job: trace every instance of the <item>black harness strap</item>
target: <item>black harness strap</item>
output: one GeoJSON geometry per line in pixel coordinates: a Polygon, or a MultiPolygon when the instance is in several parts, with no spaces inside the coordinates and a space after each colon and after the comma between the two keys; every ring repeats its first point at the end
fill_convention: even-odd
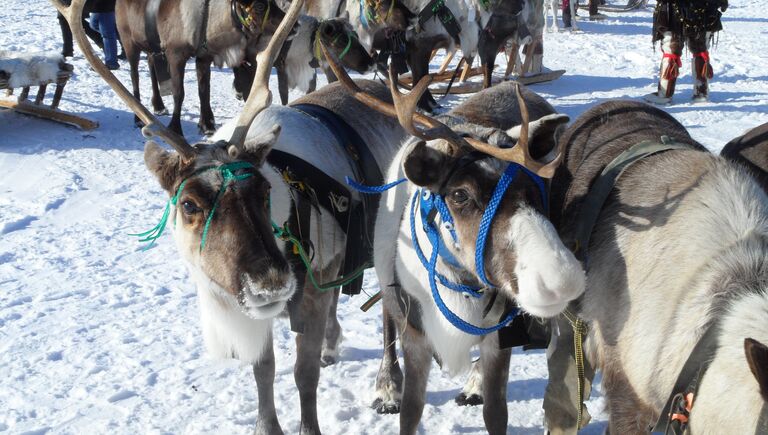
{"type": "Polygon", "coordinates": [[[460,25],[451,11],[445,4],[445,0],[431,0],[418,15],[419,21],[419,26],[423,27],[426,22],[436,17],[456,43],[459,43],[459,35],[461,31],[460,25]]]}
{"type": "MultiPolygon", "coordinates": [[[[294,245],[289,241],[285,241],[285,247],[288,258],[296,283],[296,291],[292,297],[288,302],[288,311],[291,330],[296,333],[304,334],[305,326],[304,321],[301,315],[301,306],[306,278],[307,270],[298,253],[294,251],[294,245]]],[[[310,252],[311,248],[309,241],[310,231],[311,204],[309,200],[300,195],[296,195],[292,201],[292,205],[288,225],[291,232],[299,237],[306,252],[310,252]]]]}
{"type": "Polygon", "coordinates": [[[718,344],[717,340],[720,329],[719,322],[717,320],[709,326],[704,334],[696,344],[681,370],[676,382],[664,407],[655,425],[650,431],[657,433],[683,435],[687,426],[687,414],[685,398],[690,392],[695,396],[698,385],[713,359],[716,352],[718,344]],[[686,421],[672,419],[672,414],[685,414],[686,421]]]}
{"type": "Polygon", "coordinates": [[[146,34],[149,52],[148,56],[152,58],[151,66],[152,65],[159,84],[168,82],[170,79],[170,72],[168,62],[161,44],[157,21],[160,5],[163,0],[149,0],[146,4],[144,29],[146,34]]]}
{"type": "MultiPolygon", "coordinates": [[[[329,129],[343,148],[345,154],[349,157],[356,181],[363,184],[372,185],[381,185],[384,181],[383,176],[375,159],[368,146],[354,129],[335,113],[325,108],[310,104],[297,104],[290,107],[301,111],[316,119],[329,129]]],[[[341,226],[346,229],[347,239],[342,276],[346,276],[356,270],[359,266],[372,261],[373,245],[373,232],[378,204],[378,198],[371,195],[363,195],[360,202],[349,203],[349,218],[346,225],[341,226]]],[[[342,288],[343,293],[351,295],[360,294],[363,279],[362,275],[342,288]]]]}
{"type": "Polygon", "coordinates": [[[675,142],[667,136],[661,136],[661,143],[654,141],[643,141],[629,148],[618,156],[606,166],[591,187],[579,210],[576,222],[575,235],[575,241],[576,245],[573,250],[576,256],[588,270],[588,262],[587,253],[592,233],[605,203],[613,189],[617,180],[627,168],[646,157],[660,152],[672,150],[690,150],[691,146],[681,143],[675,142]]]}
{"type": "Polygon", "coordinates": [[[207,27],[209,19],[210,0],[205,0],[203,9],[202,24],[200,29],[201,35],[201,39],[197,47],[196,54],[198,57],[207,54],[207,27]]]}

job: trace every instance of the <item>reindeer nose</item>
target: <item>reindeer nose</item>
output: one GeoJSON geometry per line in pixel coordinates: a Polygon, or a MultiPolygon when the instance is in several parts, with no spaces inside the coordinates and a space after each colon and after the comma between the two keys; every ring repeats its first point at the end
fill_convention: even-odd
{"type": "Polygon", "coordinates": [[[323,22],[321,25],[320,30],[322,35],[326,37],[331,37],[335,36],[337,32],[336,30],[336,26],[331,22],[323,22]]]}

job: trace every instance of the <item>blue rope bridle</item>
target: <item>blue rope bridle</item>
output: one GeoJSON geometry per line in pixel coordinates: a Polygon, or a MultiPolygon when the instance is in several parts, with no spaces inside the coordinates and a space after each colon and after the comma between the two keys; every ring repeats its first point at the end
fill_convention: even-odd
{"type": "MultiPolygon", "coordinates": [[[[462,319],[445,304],[437,288],[437,282],[449,289],[463,294],[467,297],[479,298],[483,296],[484,289],[453,282],[437,271],[437,261],[440,256],[449,266],[464,269],[445,245],[435,222],[435,217],[439,215],[444,227],[449,233],[454,244],[459,244],[455,231],[453,219],[442,195],[419,188],[412,197],[410,209],[410,220],[412,244],[423,267],[427,270],[432,297],[441,313],[454,327],[470,335],[486,335],[499,330],[511,322],[520,310],[515,308],[498,324],[485,328],[474,325],[462,319]],[[417,205],[420,211],[421,224],[432,247],[429,259],[425,256],[418,241],[416,230],[416,211],[417,205]]],[[[541,193],[544,209],[548,209],[546,184],[542,178],[517,163],[512,162],[507,167],[497,183],[488,205],[484,211],[481,220],[476,243],[475,265],[478,276],[487,288],[496,288],[486,277],[484,265],[485,248],[490,227],[505,193],[515,178],[521,170],[535,182],[541,193]]],[[[381,193],[407,180],[401,179],[383,186],[363,186],[347,177],[345,182],[362,193],[374,194],[381,193]]]]}

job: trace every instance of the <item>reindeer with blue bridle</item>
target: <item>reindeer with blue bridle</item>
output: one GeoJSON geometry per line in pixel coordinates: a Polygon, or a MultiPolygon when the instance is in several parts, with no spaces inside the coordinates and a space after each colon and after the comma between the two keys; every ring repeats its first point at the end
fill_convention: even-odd
{"type": "Polygon", "coordinates": [[[395,105],[377,100],[361,90],[337,67],[336,73],[360,100],[397,119],[414,138],[403,147],[391,164],[375,227],[375,265],[383,296],[385,310],[398,324],[405,364],[404,384],[391,342],[394,338],[385,321],[385,355],[377,382],[379,392],[388,396],[383,401],[396,402],[402,393],[400,407],[400,434],[416,433],[424,406],[427,380],[434,354],[448,373],[456,374],[471,367],[470,349],[479,345],[486,429],[494,435],[507,432],[506,389],[511,349],[500,349],[498,332],[509,324],[521,310],[539,317],[555,316],[584,291],[584,272],[576,259],[560,240],[548,218],[548,179],[559,164],[564,151],[555,145],[559,129],[569,118],[555,112],[540,96],[507,83],[479,94],[438,120],[416,112],[416,105],[431,80],[422,79],[407,96],[396,90],[397,74],[390,67],[390,83],[395,105]],[[531,111],[538,119],[530,122],[531,111]]]}

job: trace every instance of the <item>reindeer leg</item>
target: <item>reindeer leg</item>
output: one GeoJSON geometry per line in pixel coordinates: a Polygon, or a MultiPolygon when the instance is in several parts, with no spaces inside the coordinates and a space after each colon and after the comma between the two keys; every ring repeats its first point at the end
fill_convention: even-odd
{"type": "Polygon", "coordinates": [[[271,333],[265,349],[260,361],[253,365],[253,371],[258,393],[258,415],[255,432],[256,435],[283,435],[276,413],[274,399],[275,360],[271,333]]]}
{"type": "Polygon", "coordinates": [[[473,363],[470,373],[461,393],[454,398],[455,402],[460,406],[474,406],[483,404],[483,393],[482,388],[483,382],[482,365],[479,360],[473,363]]]}
{"type": "Polygon", "coordinates": [[[294,370],[294,377],[299,392],[301,408],[301,417],[300,434],[320,434],[317,412],[317,389],[320,372],[320,360],[329,309],[333,295],[329,292],[322,293],[317,291],[307,279],[304,289],[304,295],[302,299],[301,312],[307,326],[304,334],[300,334],[296,336],[297,350],[297,358],[294,370]]]}
{"type": "Polygon", "coordinates": [[[286,72],[284,66],[280,65],[276,65],[278,82],[278,87],[280,98],[282,105],[287,105],[289,96],[288,81],[288,77],[286,72]]]}
{"type": "Polygon", "coordinates": [[[328,317],[326,323],[326,329],[321,356],[321,366],[325,367],[336,363],[339,352],[339,347],[343,337],[340,324],[337,317],[337,309],[340,290],[338,287],[334,292],[330,308],[328,311],[328,317]]]}
{"type": "Polygon", "coordinates": [[[483,414],[486,429],[490,435],[507,433],[507,426],[508,418],[506,396],[511,353],[511,349],[499,349],[498,334],[492,334],[484,339],[480,346],[481,356],[479,361],[483,378],[482,385],[484,401],[483,414]]]}
{"type": "MultiPolygon", "coordinates": [[[[416,84],[423,77],[429,73],[429,56],[431,52],[431,48],[427,47],[421,47],[410,42],[408,45],[407,61],[412,72],[412,83],[416,84]]],[[[418,107],[431,113],[438,105],[434,98],[428,89],[423,95],[418,103],[418,107]]]]}
{"type": "MultiPolygon", "coordinates": [[[[152,97],[151,101],[153,108],[153,113],[158,116],[163,115],[168,115],[168,111],[164,104],[159,88],[159,84],[155,69],[154,61],[151,56],[148,56],[150,75],[152,90],[152,97]]],[[[138,88],[138,69],[139,53],[136,49],[136,72],[137,78],[135,87],[138,88]]],[[[130,55],[128,55],[128,56],[130,60],[130,55]]],[[[133,75],[133,68],[132,73],[133,75]]]]}
{"type": "Polygon", "coordinates": [[[423,411],[426,395],[426,386],[432,362],[433,352],[424,334],[414,329],[409,324],[401,334],[402,351],[404,355],[405,371],[403,394],[400,416],[400,435],[415,434],[417,430],[423,411]]]}
{"type": "Polygon", "coordinates": [[[329,66],[324,64],[322,67],[322,69],[324,73],[329,84],[338,81],[338,79],[329,66]]]}
{"type": "Polygon", "coordinates": [[[392,414],[400,412],[400,406],[402,394],[403,377],[396,351],[396,342],[397,336],[395,320],[386,305],[382,303],[383,337],[383,355],[376,380],[376,398],[371,406],[380,414],[392,414]]]}
{"type": "Polygon", "coordinates": [[[170,69],[171,81],[173,92],[174,107],[171,121],[168,126],[169,129],[183,136],[180,119],[182,106],[184,98],[184,76],[186,61],[183,57],[177,54],[168,53],[168,61],[170,69]]]}
{"type": "Polygon", "coordinates": [[[198,85],[198,89],[201,112],[198,127],[199,133],[208,136],[212,135],[215,131],[215,119],[210,104],[210,87],[211,65],[212,60],[209,58],[196,58],[196,69],[198,85]]]}

